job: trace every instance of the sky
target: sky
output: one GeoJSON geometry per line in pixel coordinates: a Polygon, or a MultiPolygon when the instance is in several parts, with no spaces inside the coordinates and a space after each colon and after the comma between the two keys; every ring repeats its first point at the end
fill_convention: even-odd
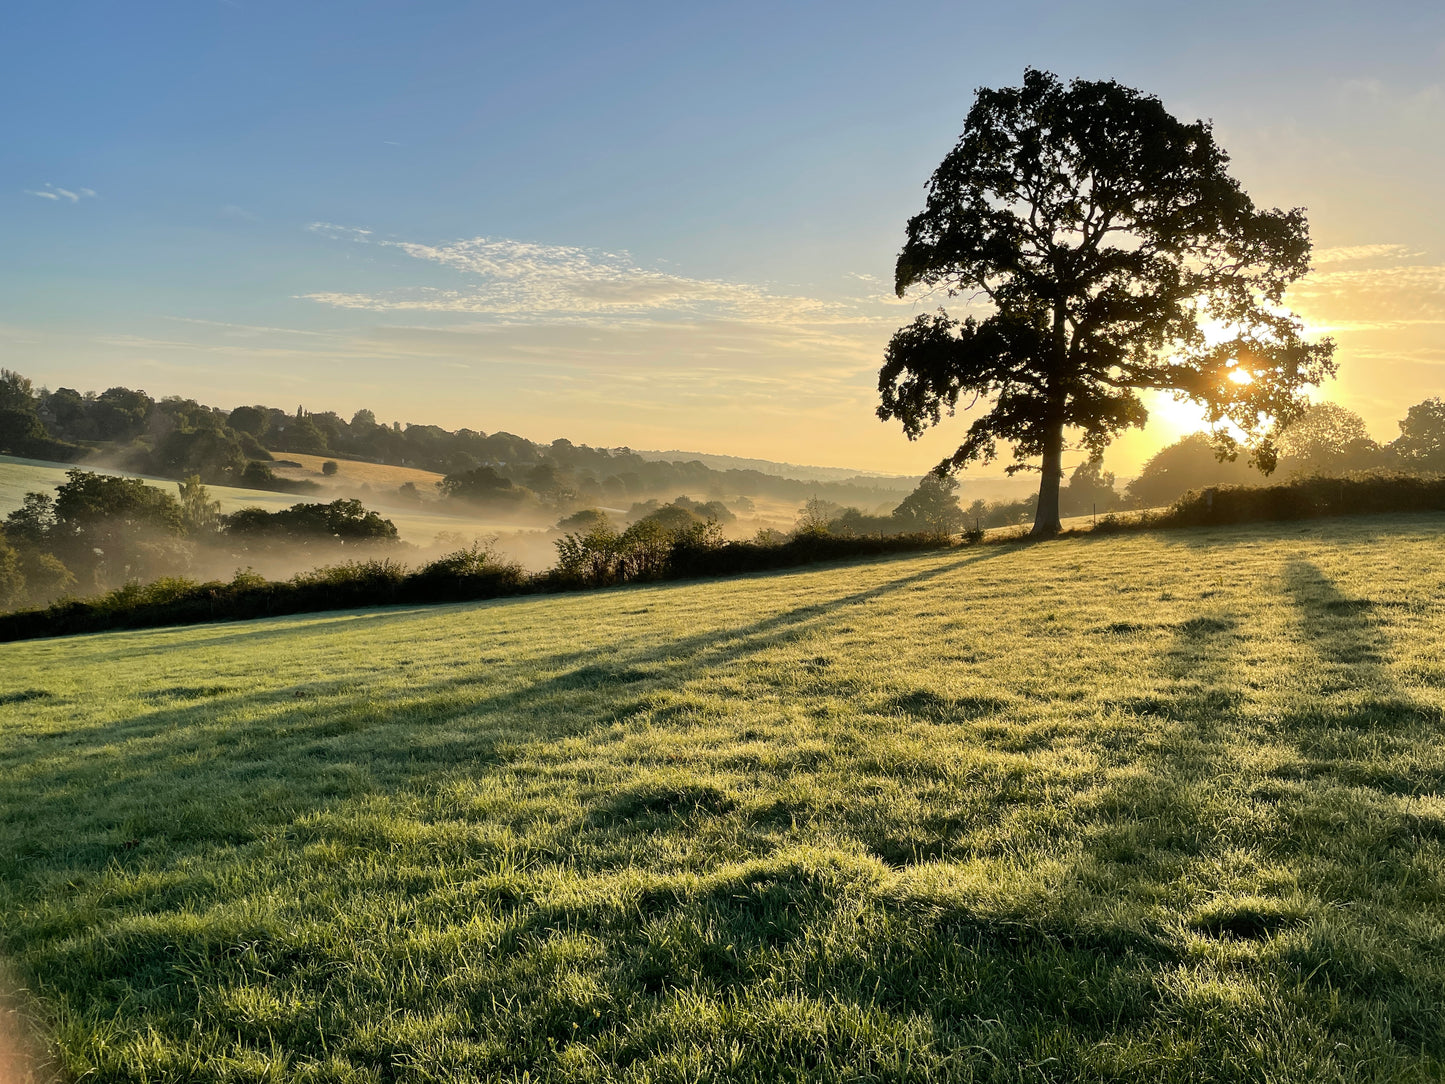
{"type": "MultiPolygon", "coordinates": [[[[1288,298],[1312,332],[1336,338],[1340,376],[1316,394],[1361,412],[1376,439],[1391,440],[1408,405],[1445,391],[1445,12],[1441,3],[875,3],[501,3],[11,0],[0,14],[0,96],[8,104],[0,161],[0,363],[46,385],[98,391],[117,384],[222,406],[256,403],[519,434],[534,440],[682,449],[896,473],[922,473],[961,441],[962,418],[912,441],[876,416],[878,367],[891,332],[941,298],[890,294],[906,219],[922,208],[927,177],[955,142],[977,88],[1018,84],[1027,66],[1074,78],[1112,78],[1159,97],[1176,117],[1210,119],[1235,176],[1259,205],[1308,208],[1316,268],[1288,298]]],[[[1162,399],[1147,429],[1119,440],[1105,465],[1127,476],[1156,448],[1197,427],[1189,407],[1162,399]]]]}

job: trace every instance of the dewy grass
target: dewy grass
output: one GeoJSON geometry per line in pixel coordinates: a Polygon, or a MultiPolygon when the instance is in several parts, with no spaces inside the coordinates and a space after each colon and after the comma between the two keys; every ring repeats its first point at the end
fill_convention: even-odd
{"type": "Polygon", "coordinates": [[[0,648],[0,951],[28,991],[66,1073],[95,1081],[1271,1080],[1439,1080],[1445,1072],[1445,753],[1442,516],[1117,536],[871,561],[823,570],[413,610],[383,610],[29,643],[0,648]]]}

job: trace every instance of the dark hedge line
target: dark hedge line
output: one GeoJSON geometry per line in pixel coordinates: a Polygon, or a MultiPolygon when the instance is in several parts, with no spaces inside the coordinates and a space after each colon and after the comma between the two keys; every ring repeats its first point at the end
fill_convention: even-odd
{"type": "Polygon", "coordinates": [[[1274,520],[1290,520],[1331,516],[1445,510],[1445,476],[1426,476],[1389,472],[1363,472],[1339,477],[1308,477],[1270,486],[1223,486],[1189,491],[1165,512],[1150,520],[1148,525],[1181,527],[1237,524],[1274,520]]]}
{"type": "MultiPolygon", "coordinates": [[[[533,574],[473,551],[460,551],[415,571],[391,559],[353,562],[302,573],[288,581],[268,581],[251,573],[239,573],[232,581],[203,583],[177,578],[130,584],[92,599],[63,600],[44,609],[0,614],[0,642],[122,629],[228,621],[375,606],[442,603],[499,598],[524,594],[585,590],[608,586],[554,570],[533,574]]],[[[918,534],[887,537],[843,537],[809,533],[774,545],[743,541],[705,547],[682,543],[675,546],[663,570],[610,582],[638,582],[722,576],[859,557],[944,548],[957,544],[946,535],[918,534]]]]}

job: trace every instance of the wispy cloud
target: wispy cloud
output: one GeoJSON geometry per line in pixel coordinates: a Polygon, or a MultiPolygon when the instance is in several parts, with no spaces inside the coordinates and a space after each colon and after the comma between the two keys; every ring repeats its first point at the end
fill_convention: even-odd
{"type": "Polygon", "coordinates": [[[627,253],[497,238],[477,237],[438,244],[374,239],[371,230],[315,222],[310,229],[326,237],[398,250],[415,259],[456,272],[461,279],[457,287],[408,287],[377,293],[319,291],[302,296],[333,307],[385,312],[436,312],[521,320],[614,320],[618,318],[733,319],[752,321],[829,322],[856,320],[863,315],[854,304],[786,294],[751,284],[690,277],[668,270],[644,266],[627,253]]]}
{"type": "Polygon", "coordinates": [[[178,316],[168,315],[160,317],[167,321],[220,329],[225,334],[250,336],[276,334],[315,337],[333,337],[333,332],[260,325],[254,325],[178,316]]]}
{"type": "Polygon", "coordinates": [[[1384,243],[1334,247],[1317,250],[1312,254],[1312,260],[1315,265],[1327,265],[1343,263],[1373,262],[1414,258],[1424,254],[1404,244],[1384,243]]]}
{"type": "Polygon", "coordinates": [[[81,199],[95,198],[97,194],[92,188],[84,187],[73,190],[57,186],[47,182],[42,189],[34,190],[24,190],[26,194],[57,202],[66,201],[77,204],[81,199]]]}
{"type": "Polygon", "coordinates": [[[349,240],[363,243],[368,242],[372,234],[372,230],[361,228],[344,226],[327,222],[318,221],[311,224],[306,228],[310,231],[333,240],[349,240]]]}
{"type": "Polygon", "coordinates": [[[1389,267],[1357,267],[1313,273],[1290,291],[1290,302],[1319,330],[1380,330],[1425,324],[1445,324],[1445,264],[1408,264],[1389,267]]]}

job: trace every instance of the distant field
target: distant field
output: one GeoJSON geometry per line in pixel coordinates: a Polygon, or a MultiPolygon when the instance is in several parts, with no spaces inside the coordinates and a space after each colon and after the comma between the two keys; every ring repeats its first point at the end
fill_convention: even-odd
{"type": "Polygon", "coordinates": [[[433,498],[437,496],[436,484],[444,477],[440,473],[413,468],[289,452],[272,452],[276,459],[300,463],[302,468],[276,467],[277,473],[283,477],[302,478],[330,487],[351,489],[364,484],[378,490],[394,491],[407,482],[412,482],[424,496],[433,498]],[[329,478],[320,473],[322,466],[327,460],[337,462],[338,472],[329,478]]]}
{"type": "Polygon", "coordinates": [[[7,645],[0,682],[0,950],[35,996],[67,1072],[91,1081],[778,1081],[1439,1081],[1445,1074],[1445,515],[1422,515],[1004,545],[784,574],[425,609],[369,611],[7,645]]]}

